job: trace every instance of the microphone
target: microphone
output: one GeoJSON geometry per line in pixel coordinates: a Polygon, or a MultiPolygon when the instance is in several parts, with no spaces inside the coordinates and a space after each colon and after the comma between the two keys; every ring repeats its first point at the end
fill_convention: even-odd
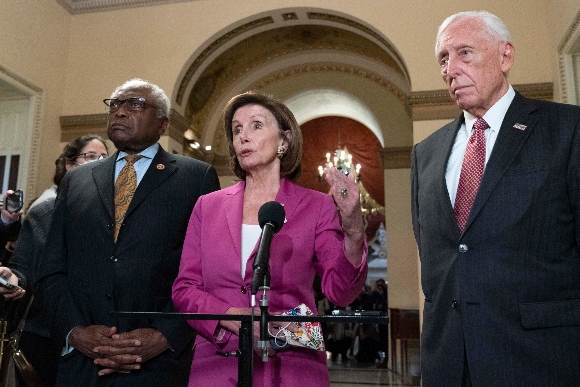
{"type": "MultiPolygon", "coordinates": [[[[280,230],[284,223],[285,213],[283,206],[279,203],[274,201],[270,201],[261,206],[258,213],[258,218],[259,224],[262,229],[259,245],[253,265],[254,272],[251,285],[252,307],[255,305],[255,296],[261,285],[266,289],[269,288],[269,267],[270,245],[274,234],[280,230]]],[[[269,344],[268,335],[268,301],[266,292],[264,289],[260,303],[261,316],[260,321],[260,338],[257,343],[257,347],[262,349],[262,361],[268,362],[268,348],[269,344]]]]}
{"type": "Polygon", "coordinates": [[[262,229],[259,245],[253,265],[254,272],[251,285],[251,294],[255,296],[264,278],[268,271],[268,264],[270,253],[270,245],[274,234],[280,230],[284,223],[285,217],[285,212],[283,206],[279,203],[274,201],[270,201],[261,206],[258,213],[258,218],[259,224],[262,229]]]}

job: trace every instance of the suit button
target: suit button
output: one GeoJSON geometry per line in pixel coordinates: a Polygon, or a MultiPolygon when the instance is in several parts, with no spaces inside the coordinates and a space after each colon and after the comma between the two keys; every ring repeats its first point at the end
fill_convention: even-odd
{"type": "Polygon", "coordinates": [[[111,299],[112,301],[112,295],[110,294],[106,294],[105,296],[106,300],[110,301],[111,299]]]}
{"type": "Polygon", "coordinates": [[[247,290],[245,286],[241,286],[241,290],[240,288],[242,294],[246,294],[247,292],[247,290]]]}
{"type": "Polygon", "coordinates": [[[107,226],[110,230],[111,229],[114,227],[114,223],[108,223],[107,226]]]}
{"type": "Polygon", "coordinates": [[[460,244],[459,247],[459,252],[463,253],[467,252],[469,248],[468,247],[466,244],[460,244]]]}
{"type": "Polygon", "coordinates": [[[457,302],[455,299],[453,299],[451,304],[452,308],[455,308],[453,309],[457,308],[458,303],[457,302]]]}
{"type": "Polygon", "coordinates": [[[115,263],[118,261],[118,258],[114,256],[112,256],[111,255],[110,260],[115,263]]]}

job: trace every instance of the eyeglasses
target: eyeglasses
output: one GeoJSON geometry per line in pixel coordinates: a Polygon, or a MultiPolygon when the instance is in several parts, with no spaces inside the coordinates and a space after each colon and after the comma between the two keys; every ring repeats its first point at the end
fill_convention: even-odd
{"type": "Polygon", "coordinates": [[[106,154],[98,154],[94,152],[86,152],[88,153],[83,153],[78,155],[75,159],[81,157],[85,159],[87,163],[88,162],[92,162],[104,159],[105,158],[109,156],[106,154]]]}
{"type": "Polygon", "coordinates": [[[140,112],[145,109],[146,105],[154,107],[156,106],[146,103],[145,98],[141,97],[136,98],[130,98],[122,100],[116,98],[108,99],[104,99],[103,101],[109,108],[109,112],[112,113],[116,112],[118,110],[125,104],[125,110],[133,112],[140,112]]]}

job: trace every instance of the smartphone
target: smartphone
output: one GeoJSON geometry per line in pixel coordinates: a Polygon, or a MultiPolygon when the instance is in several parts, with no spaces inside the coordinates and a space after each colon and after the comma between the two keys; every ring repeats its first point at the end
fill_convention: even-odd
{"type": "Polygon", "coordinates": [[[6,196],[4,202],[4,209],[11,213],[20,211],[22,209],[23,205],[23,191],[21,190],[16,190],[13,194],[9,195],[6,196]]]}
{"type": "Polygon", "coordinates": [[[10,283],[9,281],[2,277],[0,277],[0,285],[7,288],[8,289],[13,289],[14,291],[19,290],[25,290],[20,287],[20,286],[10,283]]]}

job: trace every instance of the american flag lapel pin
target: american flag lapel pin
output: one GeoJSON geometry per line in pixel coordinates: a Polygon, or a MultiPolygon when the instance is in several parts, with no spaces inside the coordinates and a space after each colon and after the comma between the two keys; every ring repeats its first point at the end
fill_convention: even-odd
{"type": "Polygon", "coordinates": [[[527,127],[527,126],[520,123],[517,123],[513,125],[513,127],[519,130],[523,130],[522,131],[526,129],[527,127]]]}

